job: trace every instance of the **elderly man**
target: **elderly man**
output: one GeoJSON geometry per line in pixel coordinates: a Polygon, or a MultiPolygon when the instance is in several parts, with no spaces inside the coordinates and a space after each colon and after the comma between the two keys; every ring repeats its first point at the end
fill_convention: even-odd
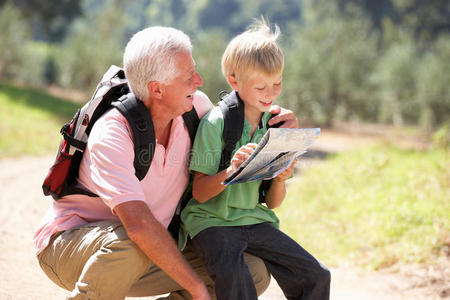
{"type": "MultiPolygon", "coordinates": [[[[53,203],[34,238],[40,266],[49,278],[61,287],[71,291],[67,299],[122,299],[128,296],[148,296],[169,293],[171,299],[213,299],[213,281],[209,278],[199,260],[187,246],[183,252],[178,249],[167,228],[189,179],[186,162],[191,148],[190,138],[181,115],[195,107],[200,118],[213,106],[208,98],[196,90],[202,83],[191,54],[191,44],[188,36],[176,29],[164,27],[150,27],[135,34],[126,47],[124,55],[124,68],[132,92],[143,102],[152,118],[157,142],[153,161],[145,178],[140,182],[135,175],[133,164],[134,154],[132,132],[125,118],[115,109],[108,110],[93,126],[80,167],[78,182],[81,186],[99,196],[69,195],[53,203]]],[[[270,276],[260,258],[245,254],[245,258],[253,277],[259,294],[267,288],[270,276]]],[[[297,121],[292,113],[286,111],[274,118],[273,122],[286,121],[284,126],[297,127],[297,121]]]]}

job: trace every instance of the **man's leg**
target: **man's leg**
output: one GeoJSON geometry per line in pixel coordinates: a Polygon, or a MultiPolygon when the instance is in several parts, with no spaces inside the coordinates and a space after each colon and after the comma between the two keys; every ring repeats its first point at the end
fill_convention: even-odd
{"type": "Polygon", "coordinates": [[[50,245],[39,254],[38,259],[43,270],[55,283],[71,292],[67,299],[124,299],[129,289],[151,266],[151,262],[145,255],[128,237],[121,223],[116,221],[103,221],[101,222],[91,223],[65,231],[52,240],[50,245]]]}
{"type": "Polygon", "coordinates": [[[280,287],[288,299],[307,299],[324,300],[329,299],[330,289],[330,271],[310,254],[293,240],[288,236],[268,223],[264,223],[246,227],[248,231],[249,241],[247,251],[262,258],[271,273],[277,281],[280,287]]]}
{"type": "MultiPolygon", "coordinates": [[[[136,297],[143,297],[151,295],[159,295],[171,292],[169,296],[165,299],[175,300],[182,299],[191,299],[191,295],[165,273],[155,265],[153,265],[148,272],[141,277],[131,288],[127,296],[136,297]]],[[[258,295],[260,295],[268,288],[270,281],[270,275],[263,261],[259,258],[250,254],[244,253],[244,260],[249,269],[253,279],[258,295]]],[[[208,274],[203,264],[200,259],[192,250],[190,242],[183,251],[184,256],[195,272],[203,279],[207,286],[212,299],[216,299],[214,288],[214,283],[208,274]]]]}
{"type": "MultiPolygon", "coordinates": [[[[174,281],[149,260],[128,237],[121,223],[113,221],[104,221],[84,225],[64,232],[52,239],[51,244],[39,254],[38,258],[42,268],[49,278],[61,287],[72,292],[74,299],[86,297],[81,295],[88,295],[93,299],[122,299],[126,296],[153,296],[172,292],[170,299],[190,299],[189,293],[185,291],[174,281]],[[112,291],[113,295],[109,295],[112,291]]],[[[258,294],[262,294],[267,288],[270,282],[270,275],[262,260],[250,255],[245,255],[246,262],[249,266],[252,275],[254,279],[258,294]]],[[[211,281],[200,261],[188,247],[184,252],[186,258],[193,268],[205,281],[208,287],[212,291],[211,281]]]]}

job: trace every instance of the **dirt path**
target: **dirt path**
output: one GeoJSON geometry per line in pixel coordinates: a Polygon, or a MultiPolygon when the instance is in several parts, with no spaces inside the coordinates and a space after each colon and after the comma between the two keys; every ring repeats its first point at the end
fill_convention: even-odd
{"type": "MultiPolygon", "coordinates": [[[[47,279],[40,269],[34,256],[32,237],[33,233],[49,205],[51,199],[42,197],[40,185],[54,157],[22,157],[24,158],[0,160],[0,182],[1,186],[0,207],[0,299],[64,299],[66,293],[47,279]]],[[[450,265],[447,259],[439,268],[439,273],[424,267],[413,268],[413,273],[395,271],[366,273],[356,269],[332,269],[332,299],[336,300],[359,299],[385,299],[389,300],[406,299],[439,299],[450,295],[450,288],[445,286],[450,276],[450,265]],[[442,276],[446,276],[446,283],[442,276]]],[[[260,299],[284,299],[275,281],[272,281],[270,288],[260,299]]]]}

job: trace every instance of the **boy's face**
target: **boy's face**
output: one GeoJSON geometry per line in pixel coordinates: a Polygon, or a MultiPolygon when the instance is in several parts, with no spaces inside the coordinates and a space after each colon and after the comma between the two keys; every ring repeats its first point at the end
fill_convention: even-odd
{"type": "Polygon", "coordinates": [[[233,82],[232,87],[238,91],[239,95],[244,102],[246,107],[246,111],[249,110],[260,113],[263,112],[268,111],[270,107],[282,91],[282,71],[278,74],[270,76],[263,74],[257,73],[244,82],[233,82]]]}

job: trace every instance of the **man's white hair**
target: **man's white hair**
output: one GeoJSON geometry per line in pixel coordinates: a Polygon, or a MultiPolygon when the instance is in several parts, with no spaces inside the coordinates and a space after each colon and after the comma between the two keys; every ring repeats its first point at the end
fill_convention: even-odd
{"type": "Polygon", "coordinates": [[[181,52],[187,52],[191,53],[192,49],[190,38],[183,32],[173,28],[156,26],[147,28],[138,32],[131,38],[126,47],[123,58],[123,64],[126,76],[129,82],[130,88],[137,98],[144,100],[148,98],[148,83],[152,81],[156,81],[168,83],[176,77],[175,54],[181,52]]]}

